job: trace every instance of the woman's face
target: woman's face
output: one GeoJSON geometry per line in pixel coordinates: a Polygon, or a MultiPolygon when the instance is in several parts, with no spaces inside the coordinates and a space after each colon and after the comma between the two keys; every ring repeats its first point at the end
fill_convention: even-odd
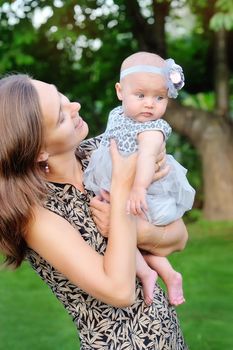
{"type": "Polygon", "coordinates": [[[31,80],[38,93],[43,116],[44,120],[43,124],[44,132],[44,147],[43,151],[47,152],[49,157],[75,150],[80,143],[88,135],[88,127],[85,121],[80,117],[79,112],[81,105],[77,102],[70,102],[67,97],[58,92],[55,86],[36,80],[31,80]]]}

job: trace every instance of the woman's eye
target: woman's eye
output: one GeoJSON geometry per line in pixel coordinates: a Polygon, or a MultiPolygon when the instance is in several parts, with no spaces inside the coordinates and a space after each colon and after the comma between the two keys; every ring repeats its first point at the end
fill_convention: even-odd
{"type": "Polygon", "coordinates": [[[62,113],[61,111],[59,120],[60,124],[64,122],[65,118],[63,111],[62,113]]]}

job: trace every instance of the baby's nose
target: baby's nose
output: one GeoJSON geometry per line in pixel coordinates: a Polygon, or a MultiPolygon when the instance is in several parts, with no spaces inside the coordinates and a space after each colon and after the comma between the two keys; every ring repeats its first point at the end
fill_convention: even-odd
{"type": "Polygon", "coordinates": [[[149,97],[147,97],[145,101],[145,105],[150,108],[152,108],[154,105],[154,99],[149,97]]]}

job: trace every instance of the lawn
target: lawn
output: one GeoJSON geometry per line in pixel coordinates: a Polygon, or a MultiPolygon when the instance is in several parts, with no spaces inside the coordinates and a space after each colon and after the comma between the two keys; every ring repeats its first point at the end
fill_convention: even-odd
{"type": "Polygon", "coordinates": [[[186,303],[177,309],[186,340],[191,350],[214,350],[233,349],[232,324],[233,326],[233,222],[223,223],[210,223],[202,221],[197,224],[189,225],[188,228],[190,235],[189,242],[184,252],[173,255],[170,260],[174,265],[178,269],[182,272],[184,279],[184,286],[186,303]]]}
{"type": "Polygon", "coordinates": [[[15,271],[0,271],[0,350],[25,350],[29,349],[38,350],[69,350],[78,349],[76,331],[71,319],[64,310],[62,304],[60,304],[52,294],[49,289],[40,279],[30,267],[25,263],[21,268],[15,271]]]}
{"type": "MultiPolygon", "coordinates": [[[[233,222],[211,223],[201,221],[188,226],[190,237],[189,242],[184,252],[174,254],[170,259],[175,268],[183,274],[186,303],[177,309],[184,334],[190,350],[214,350],[233,349],[232,327],[233,319],[233,222]]],[[[50,291],[27,265],[23,264],[21,268],[16,271],[0,271],[0,350],[25,350],[29,349],[38,350],[78,350],[78,345],[75,327],[61,305],[53,296],[50,291]]]]}

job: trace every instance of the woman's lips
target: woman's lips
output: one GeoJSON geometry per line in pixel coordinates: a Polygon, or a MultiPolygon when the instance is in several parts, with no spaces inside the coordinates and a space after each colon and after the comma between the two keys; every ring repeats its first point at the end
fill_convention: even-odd
{"type": "Polygon", "coordinates": [[[75,126],[76,129],[77,127],[77,129],[82,127],[83,123],[83,120],[80,116],[78,120],[78,121],[75,126]]]}

